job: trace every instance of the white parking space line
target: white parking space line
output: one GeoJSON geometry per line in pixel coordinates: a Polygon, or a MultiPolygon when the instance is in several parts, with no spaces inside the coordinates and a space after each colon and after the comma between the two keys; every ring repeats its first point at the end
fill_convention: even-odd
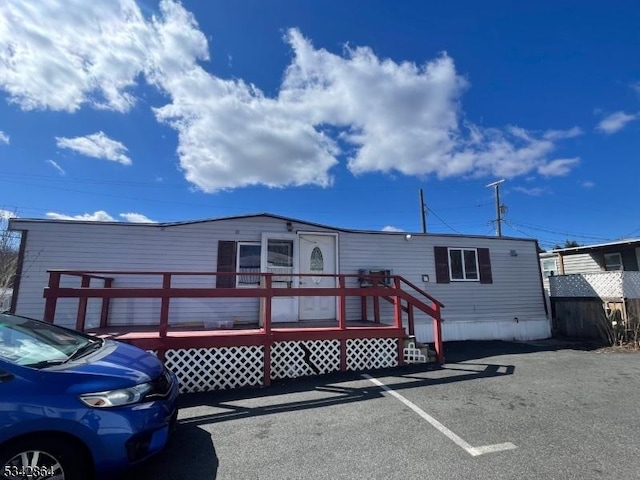
{"type": "Polygon", "coordinates": [[[386,392],[400,401],[415,412],[439,431],[472,456],[477,456],[489,453],[493,453],[501,451],[516,449],[518,447],[510,442],[498,444],[474,447],[446,427],[441,423],[412,402],[393,390],[383,383],[367,374],[363,374],[362,377],[367,379],[376,385],[380,387],[386,392]]]}

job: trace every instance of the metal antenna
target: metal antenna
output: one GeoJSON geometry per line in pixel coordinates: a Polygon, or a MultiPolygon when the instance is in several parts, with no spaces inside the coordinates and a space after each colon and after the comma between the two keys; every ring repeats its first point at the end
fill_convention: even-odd
{"type": "Polygon", "coordinates": [[[500,204],[500,200],[499,187],[506,179],[502,179],[486,185],[486,187],[494,187],[495,192],[496,212],[496,235],[500,237],[502,236],[502,216],[503,208],[507,209],[500,204]]]}

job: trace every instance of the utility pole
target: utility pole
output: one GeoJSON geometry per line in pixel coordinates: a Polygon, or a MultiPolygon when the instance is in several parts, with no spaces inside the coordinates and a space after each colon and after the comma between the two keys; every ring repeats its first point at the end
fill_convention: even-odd
{"type": "Polygon", "coordinates": [[[421,213],[422,229],[422,233],[427,233],[426,226],[426,206],[424,202],[423,190],[424,189],[420,188],[419,193],[420,205],[421,213]]]}
{"type": "Polygon", "coordinates": [[[500,203],[499,187],[506,179],[502,179],[500,180],[486,185],[486,187],[494,187],[495,192],[496,212],[496,235],[501,238],[502,235],[502,211],[503,207],[500,203]]]}

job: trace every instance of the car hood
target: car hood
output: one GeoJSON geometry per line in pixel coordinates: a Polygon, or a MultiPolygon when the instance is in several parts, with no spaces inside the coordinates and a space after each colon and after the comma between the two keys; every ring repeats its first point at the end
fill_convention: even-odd
{"type": "Polygon", "coordinates": [[[113,377],[129,381],[129,383],[134,384],[146,382],[159,376],[163,370],[163,365],[155,356],[139,348],[126,344],[110,340],[106,340],[99,351],[66,364],[74,373],[100,376],[105,377],[113,377]]]}
{"type": "Polygon", "coordinates": [[[25,366],[14,366],[13,371],[36,385],[42,382],[55,385],[60,392],[79,394],[89,392],[104,391],[125,388],[155,379],[163,372],[163,364],[153,355],[143,350],[133,346],[115,341],[105,340],[100,349],[90,354],[66,363],[45,368],[39,369],[30,368],[25,366]]]}

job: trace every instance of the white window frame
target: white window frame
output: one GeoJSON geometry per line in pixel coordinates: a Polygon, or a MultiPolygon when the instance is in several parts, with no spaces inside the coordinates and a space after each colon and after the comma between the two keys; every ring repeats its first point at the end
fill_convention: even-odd
{"type": "Polygon", "coordinates": [[[459,247],[448,247],[448,255],[449,277],[451,282],[480,282],[480,272],[479,265],[477,248],[459,247]],[[464,257],[464,251],[473,251],[474,253],[476,268],[476,272],[477,278],[472,278],[474,279],[467,278],[464,257]],[[461,252],[461,258],[463,278],[459,279],[453,278],[452,266],[451,253],[452,250],[461,252]]]}
{"type": "Polygon", "coordinates": [[[622,271],[624,270],[621,253],[619,252],[614,252],[610,253],[604,253],[604,267],[605,271],[622,271]],[[607,266],[607,257],[613,257],[617,255],[618,261],[613,263],[617,266],[618,264],[619,268],[613,269],[608,269],[607,266]]]}
{"type": "Polygon", "coordinates": [[[541,260],[541,267],[542,273],[544,278],[549,278],[551,273],[552,272],[553,272],[555,276],[558,272],[558,266],[557,259],[555,258],[547,258],[541,260]],[[545,265],[546,262],[553,262],[553,268],[546,268],[545,265]]]}
{"type": "MultiPolygon", "coordinates": [[[[260,273],[261,269],[259,264],[259,269],[256,275],[258,278],[258,284],[240,284],[240,251],[242,246],[255,246],[262,247],[261,242],[240,241],[237,242],[236,261],[236,273],[239,275],[236,275],[235,280],[236,288],[260,288],[260,273]]],[[[262,256],[262,249],[261,247],[260,255],[262,256]]]]}

